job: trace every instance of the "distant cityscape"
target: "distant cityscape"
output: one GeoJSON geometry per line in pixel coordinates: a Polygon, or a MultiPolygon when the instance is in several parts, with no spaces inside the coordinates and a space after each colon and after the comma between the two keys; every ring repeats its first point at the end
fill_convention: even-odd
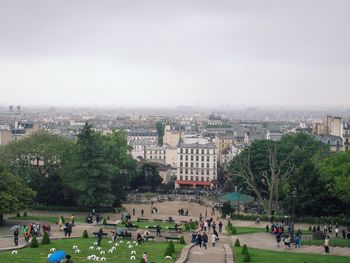
{"type": "Polygon", "coordinates": [[[311,110],[287,110],[250,108],[239,110],[224,110],[220,111],[209,109],[198,110],[188,107],[180,107],[172,109],[103,109],[71,108],[31,108],[18,105],[10,105],[0,108],[0,145],[5,145],[40,131],[58,135],[74,140],[79,132],[86,122],[90,123],[96,131],[106,134],[116,130],[124,129],[127,134],[128,143],[132,146],[131,155],[139,162],[151,162],[157,165],[163,184],[175,179],[175,187],[187,187],[210,188],[217,183],[219,173],[225,173],[228,169],[229,162],[247,146],[257,139],[279,140],[284,134],[302,132],[310,134],[316,138],[329,145],[331,152],[347,151],[349,147],[350,133],[350,110],[335,110],[331,111],[311,110]],[[161,135],[157,127],[157,123],[162,125],[161,135]]]}

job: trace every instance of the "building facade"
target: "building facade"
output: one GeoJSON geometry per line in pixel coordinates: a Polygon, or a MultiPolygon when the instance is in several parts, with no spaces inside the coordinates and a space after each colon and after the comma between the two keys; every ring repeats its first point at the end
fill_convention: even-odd
{"type": "Polygon", "coordinates": [[[177,151],[177,178],[175,187],[180,187],[185,188],[194,187],[210,188],[214,185],[217,178],[217,164],[216,147],[214,143],[201,144],[197,143],[193,144],[186,144],[182,143],[184,144],[179,144],[177,151]]]}

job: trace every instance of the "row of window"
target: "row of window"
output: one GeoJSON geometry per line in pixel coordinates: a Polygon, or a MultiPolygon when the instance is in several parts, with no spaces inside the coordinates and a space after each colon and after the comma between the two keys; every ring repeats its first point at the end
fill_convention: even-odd
{"type": "MultiPolygon", "coordinates": [[[[179,173],[182,174],[194,174],[194,172],[197,176],[199,174],[199,170],[201,175],[204,175],[204,171],[206,171],[206,175],[209,175],[210,174],[210,170],[208,169],[184,169],[180,168],[179,173]]],[[[213,172],[213,175],[217,174],[216,173],[215,169],[213,172]]]]}
{"type": "MultiPolygon", "coordinates": [[[[180,165],[178,166],[183,167],[192,167],[192,168],[194,167],[194,163],[192,161],[191,163],[185,162],[186,163],[180,162],[180,165]]],[[[210,168],[210,163],[206,163],[206,168],[210,168]]],[[[195,167],[198,168],[199,168],[199,163],[195,163],[195,167]]],[[[204,163],[201,163],[201,168],[204,168],[204,163]]],[[[214,170],[216,167],[216,163],[214,163],[213,166],[214,170]]]]}
{"type": "MultiPolygon", "coordinates": [[[[188,177],[190,176],[184,176],[180,175],[179,178],[181,180],[188,180],[190,179],[192,181],[204,181],[204,177],[202,175],[201,177],[195,176],[196,177],[192,176],[188,177]]],[[[206,181],[209,181],[209,177],[206,177],[206,181]]]]}
{"type": "Polygon", "coordinates": [[[209,150],[211,149],[192,149],[184,148],[186,149],[180,148],[180,153],[184,153],[188,154],[189,153],[194,154],[194,153],[198,154],[202,153],[200,154],[215,154],[209,150]]]}
{"type": "MultiPolygon", "coordinates": [[[[183,159],[187,161],[189,160],[194,161],[194,160],[199,161],[199,157],[201,157],[201,160],[202,162],[205,161],[205,156],[190,156],[190,157],[187,155],[180,155],[180,160],[184,160],[183,159]]],[[[209,162],[210,160],[210,156],[207,156],[206,161],[209,162]]],[[[216,161],[216,157],[214,156],[213,155],[213,159],[214,163],[216,161]]]]}
{"type": "Polygon", "coordinates": [[[158,152],[160,154],[165,154],[165,150],[149,150],[149,154],[156,154],[157,156],[158,152]]]}
{"type": "Polygon", "coordinates": [[[167,158],[164,156],[153,156],[151,155],[149,159],[156,159],[163,160],[161,159],[165,160],[167,158]]]}

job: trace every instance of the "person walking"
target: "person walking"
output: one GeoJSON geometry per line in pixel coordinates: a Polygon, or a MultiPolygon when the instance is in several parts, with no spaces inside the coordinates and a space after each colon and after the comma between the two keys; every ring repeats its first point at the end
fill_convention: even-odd
{"type": "Polygon", "coordinates": [[[156,231],[157,237],[161,237],[161,229],[159,223],[156,227],[156,231]]]}
{"type": "Polygon", "coordinates": [[[330,239],[329,241],[329,236],[327,235],[324,241],[324,246],[326,255],[327,254],[329,254],[329,245],[330,239]]]}
{"type": "Polygon", "coordinates": [[[133,216],[135,216],[135,208],[132,209],[133,216]]]}
{"type": "Polygon", "coordinates": [[[212,246],[213,247],[215,247],[217,238],[215,234],[212,234],[211,238],[212,246]]]}
{"type": "Polygon", "coordinates": [[[269,233],[269,225],[267,224],[265,228],[266,228],[266,233],[269,233]]]}
{"type": "Polygon", "coordinates": [[[101,245],[101,241],[104,234],[103,230],[101,227],[97,233],[97,239],[98,237],[97,243],[100,248],[101,245]]]}
{"type": "Polygon", "coordinates": [[[335,229],[335,235],[337,239],[338,237],[339,232],[339,228],[337,225],[335,229]]]}
{"type": "Polygon", "coordinates": [[[343,239],[347,238],[346,237],[346,230],[344,229],[340,232],[342,232],[343,239]]]}
{"type": "Polygon", "coordinates": [[[144,215],[144,210],[142,208],[141,213],[141,217],[145,216],[144,215]]]}
{"type": "Polygon", "coordinates": [[[279,245],[281,241],[281,235],[278,233],[277,232],[276,237],[277,247],[281,247],[279,245]]]}
{"type": "Polygon", "coordinates": [[[223,224],[221,220],[219,223],[219,233],[222,233],[222,230],[223,224]]]}
{"type": "Polygon", "coordinates": [[[203,247],[206,249],[207,249],[208,237],[206,233],[204,232],[202,236],[203,247]]]}
{"type": "Polygon", "coordinates": [[[200,233],[198,233],[197,236],[196,241],[197,239],[197,246],[198,244],[201,249],[202,244],[202,237],[200,233]]]}
{"type": "Polygon", "coordinates": [[[14,232],[14,240],[15,246],[18,246],[18,242],[19,230],[17,227],[14,232]]]}

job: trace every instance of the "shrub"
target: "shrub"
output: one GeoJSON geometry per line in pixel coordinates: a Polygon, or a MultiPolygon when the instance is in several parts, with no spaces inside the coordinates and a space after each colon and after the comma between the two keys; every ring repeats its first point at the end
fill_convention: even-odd
{"type": "Polygon", "coordinates": [[[138,216],[137,221],[138,222],[140,222],[140,218],[138,216]]]}
{"type": "Polygon", "coordinates": [[[185,224],[185,230],[190,231],[191,227],[190,228],[190,224],[185,224]]]}
{"type": "Polygon", "coordinates": [[[183,236],[181,236],[180,239],[179,243],[182,244],[186,244],[185,240],[183,236]]]}
{"type": "Polygon", "coordinates": [[[251,259],[250,255],[248,251],[245,252],[247,253],[245,253],[243,258],[243,262],[250,262],[251,260],[251,259]]]}
{"type": "Polygon", "coordinates": [[[110,220],[110,218],[111,217],[107,216],[107,220],[110,220]]]}
{"type": "Polygon", "coordinates": [[[20,217],[20,213],[18,212],[17,211],[16,217],[20,217]]]}
{"type": "Polygon", "coordinates": [[[190,224],[190,228],[194,230],[197,229],[197,224],[195,222],[191,222],[190,224]]]}
{"type": "Polygon", "coordinates": [[[234,247],[240,247],[240,242],[238,238],[237,238],[234,244],[234,247]]]}
{"type": "Polygon", "coordinates": [[[142,257],[140,263],[146,263],[146,262],[142,257]]]}
{"type": "Polygon", "coordinates": [[[89,237],[88,234],[87,230],[84,230],[82,237],[83,238],[88,238],[89,237]]]}
{"type": "Polygon", "coordinates": [[[312,230],[312,232],[314,232],[315,233],[317,229],[316,229],[315,225],[312,230]]]}
{"type": "Polygon", "coordinates": [[[231,222],[227,227],[227,233],[230,235],[236,234],[237,232],[236,228],[232,226],[231,222]]]}
{"type": "Polygon", "coordinates": [[[310,231],[312,231],[312,227],[310,226],[309,225],[308,231],[312,232],[310,231]]]}
{"type": "Polygon", "coordinates": [[[172,253],[175,252],[175,247],[173,242],[172,239],[169,243],[168,247],[171,249],[172,253]]]}
{"type": "Polygon", "coordinates": [[[248,245],[244,244],[241,250],[241,254],[244,255],[245,255],[245,254],[248,250],[247,246],[248,245]]]}
{"type": "Polygon", "coordinates": [[[65,224],[65,219],[62,215],[61,218],[62,224],[65,224]]]}
{"type": "Polygon", "coordinates": [[[107,221],[106,218],[103,218],[103,221],[102,223],[105,227],[107,225],[107,221]]]}
{"type": "Polygon", "coordinates": [[[44,235],[42,240],[42,244],[50,244],[50,238],[47,232],[44,232],[44,235]]]}
{"type": "Polygon", "coordinates": [[[172,256],[172,252],[173,254],[171,247],[167,246],[166,251],[165,249],[164,257],[168,256],[172,256]]]}
{"type": "Polygon", "coordinates": [[[23,217],[27,217],[27,215],[26,210],[23,215],[23,217]]]}
{"type": "Polygon", "coordinates": [[[34,236],[31,241],[30,246],[32,248],[38,248],[39,245],[37,240],[35,236],[34,236]]]}

